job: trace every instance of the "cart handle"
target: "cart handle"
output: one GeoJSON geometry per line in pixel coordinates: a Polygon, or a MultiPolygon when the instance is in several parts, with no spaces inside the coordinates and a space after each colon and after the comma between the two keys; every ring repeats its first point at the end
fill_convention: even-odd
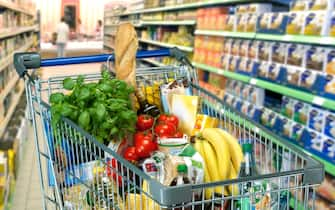
{"type": "MultiPolygon", "coordinates": [[[[104,62],[110,60],[114,60],[115,58],[114,54],[107,54],[87,56],[75,57],[62,58],[46,59],[42,60],[40,54],[35,52],[26,52],[22,53],[14,53],[14,65],[18,74],[22,79],[27,73],[27,69],[34,69],[42,67],[50,66],[69,65],[76,64],[91,63],[104,62]]],[[[184,64],[192,67],[192,65],[184,53],[177,48],[173,48],[169,49],[164,49],[148,51],[137,51],[136,58],[138,59],[154,57],[158,57],[171,56],[176,58],[180,62],[184,64]]]]}

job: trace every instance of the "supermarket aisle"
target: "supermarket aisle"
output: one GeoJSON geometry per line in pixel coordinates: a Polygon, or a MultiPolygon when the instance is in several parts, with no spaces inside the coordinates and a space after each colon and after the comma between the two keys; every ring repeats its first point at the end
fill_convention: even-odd
{"type": "MultiPolygon", "coordinates": [[[[17,183],[14,194],[12,209],[15,210],[38,210],[42,209],[42,197],[40,187],[40,181],[38,171],[37,158],[34,139],[34,131],[32,125],[29,130],[29,136],[27,140],[23,157],[19,167],[17,183]]],[[[100,71],[100,64],[86,64],[82,65],[63,66],[44,68],[42,72],[42,78],[45,79],[54,76],[58,76],[78,74],[84,74],[92,73],[100,71]]],[[[40,136],[39,139],[43,140],[42,136],[40,136]]],[[[39,126],[39,130],[42,128],[39,126]]]]}

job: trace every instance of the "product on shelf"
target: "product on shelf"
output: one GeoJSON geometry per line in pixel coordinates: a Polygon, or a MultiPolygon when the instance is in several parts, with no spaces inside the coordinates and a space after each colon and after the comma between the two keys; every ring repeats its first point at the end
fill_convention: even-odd
{"type": "Polygon", "coordinates": [[[290,12],[289,15],[288,23],[287,24],[286,33],[289,34],[295,35],[302,34],[304,30],[304,26],[306,15],[306,13],[298,12],[290,12]]]}

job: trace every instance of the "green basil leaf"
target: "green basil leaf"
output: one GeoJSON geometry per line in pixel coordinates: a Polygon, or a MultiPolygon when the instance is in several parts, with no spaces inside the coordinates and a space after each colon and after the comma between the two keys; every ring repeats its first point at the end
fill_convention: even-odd
{"type": "Polygon", "coordinates": [[[64,94],[62,93],[54,93],[50,95],[50,99],[49,100],[51,104],[58,104],[63,102],[64,100],[64,94]]]}
{"type": "Polygon", "coordinates": [[[73,89],[75,85],[75,83],[73,79],[71,78],[65,78],[63,81],[63,85],[64,89],[69,90],[73,90],[73,89]]]}

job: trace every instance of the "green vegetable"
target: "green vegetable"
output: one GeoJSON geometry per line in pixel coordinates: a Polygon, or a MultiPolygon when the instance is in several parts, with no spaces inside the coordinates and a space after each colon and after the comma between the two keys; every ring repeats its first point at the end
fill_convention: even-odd
{"type": "Polygon", "coordinates": [[[134,88],[129,86],[123,81],[111,78],[109,71],[102,71],[102,78],[97,82],[85,83],[85,79],[82,75],[76,79],[68,78],[64,79],[63,83],[64,89],[72,91],[69,95],[65,95],[62,93],[55,93],[50,96],[52,123],[53,128],[56,128],[62,116],[69,118],[81,127],[96,137],[98,141],[107,144],[112,140],[125,138],[123,137],[129,133],[135,132],[135,126],[137,117],[135,112],[132,109],[129,95],[134,92],[134,88]]]}

